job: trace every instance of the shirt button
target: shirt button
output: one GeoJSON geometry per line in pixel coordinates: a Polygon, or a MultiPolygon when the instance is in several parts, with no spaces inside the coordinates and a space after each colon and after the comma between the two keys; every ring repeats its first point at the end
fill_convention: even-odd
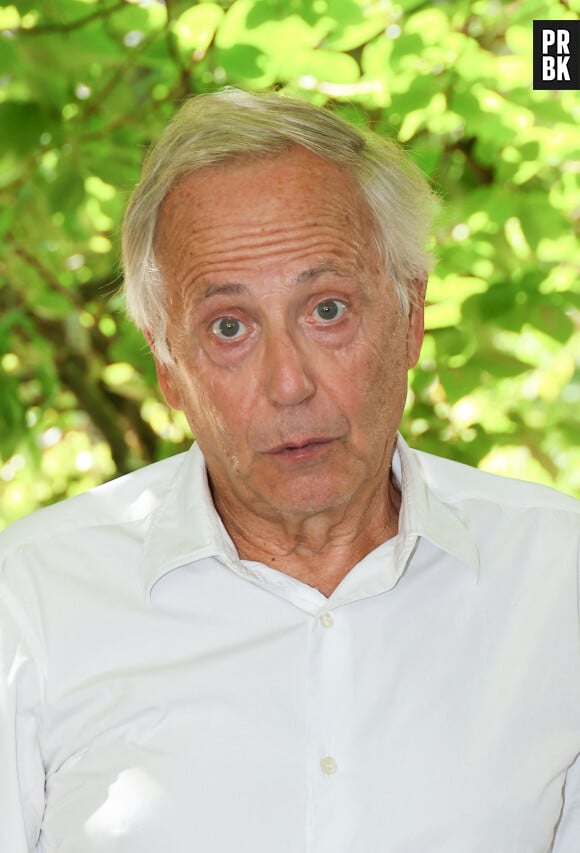
{"type": "Polygon", "coordinates": [[[332,627],[334,623],[334,615],[330,612],[326,612],[320,615],[320,622],[324,628],[328,628],[332,627]]]}
{"type": "Polygon", "coordinates": [[[322,758],[320,764],[322,772],[326,775],[332,775],[336,773],[338,766],[336,760],[331,756],[327,756],[322,758]]]}

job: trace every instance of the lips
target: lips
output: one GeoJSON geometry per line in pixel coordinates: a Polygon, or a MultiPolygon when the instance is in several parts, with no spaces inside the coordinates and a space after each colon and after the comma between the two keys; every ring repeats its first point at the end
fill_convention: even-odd
{"type": "Polygon", "coordinates": [[[294,439],[279,445],[267,451],[267,455],[278,456],[301,457],[314,454],[331,444],[335,439],[331,437],[324,436],[320,437],[313,437],[294,439]]]}

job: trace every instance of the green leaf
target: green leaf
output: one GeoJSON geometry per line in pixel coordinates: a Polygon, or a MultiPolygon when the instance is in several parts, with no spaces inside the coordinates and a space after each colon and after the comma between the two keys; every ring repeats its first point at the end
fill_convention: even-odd
{"type": "Polygon", "coordinates": [[[85,199],[85,194],[84,177],[80,174],[75,164],[67,159],[60,166],[55,181],[50,185],[49,194],[49,198],[52,209],[56,212],[61,212],[67,214],[72,213],[76,213],[79,207],[85,199]]]}
{"type": "Polygon", "coordinates": [[[390,17],[386,9],[382,8],[377,4],[374,8],[370,4],[368,12],[358,3],[335,0],[329,4],[328,13],[336,22],[336,26],[323,41],[322,46],[326,49],[331,49],[337,51],[350,51],[361,46],[385,31],[389,23],[390,17]]]}
{"type": "Polygon", "coordinates": [[[566,315],[560,308],[550,304],[547,300],[540,305],[535,306],[526,317],[526,323],[534,327],[560,343],[567,343],[576,328],[571,318],[566,315]]]}
{"type": "Polygon", "coordinates": [[[0,104],[0,126],[3,130],[0,136],[0,153],[14,152],[22,155],[38,146],[40,142],[40,137],[50,124],[50,120],[45,109],[41,104],[33,102],[19,103],[8,101],[0,104]]]}
{"type": "Polygon", "coordinates": [[[298,14],[289,12],[287,5],[279,2],[269,3],[262,0],[238,0],[228,10],[219,27],[216,36],[216,48],[231,48],[240,43],[257,47],[264,52],[282,59],[297,49],[314,48],[328,32],[328,24],[307,20],[298,14]]]}
{"type": "Polygon", "coordinates": [[[110,31],[117,34],[121,39],[126,39],[125,44],[129,47],[136,46],[140,43],[134,38],[127,39],[128,34],[140,35],[144,36],[164,26],[166,21],[166,12],[162,4],[154,3],[144,4],[126,3],[122,9],[118,9],[109,19],[109,27],[110,31]]]}
{"type": "Polygon", "coordinates": [[[224,16],[224,10],[215,3],[206,3],[202,2],[185,11],[172,23],[171,28],[176,36],[181,53],[187,60],[191,59],[192,55],[203,55],[211,43],[219,25],[224,16]]]}
{"type": "Polygon", "coordinates": [[[14,452],[18,446],[22,433],[25,428],[25,411],[20,401],[18,391],[18,380],[12,377],[6,376],[0,369],[0,457],[6,461],[14,452]]]}
{"type": "Polygon", "coordinates": [[[425,43],[431,43],[435,44],[439,43],[448,36],[450,28],[450,23],[446,14],[440,9],[430,6],[429,8],[418,11],[409,16],[404,28],[404,33],[414,33],[419,34],[425,43]]]}
{"type": "Polygon", "coordinates": [[[262,51],[252,45],[240,43],[230,48],[216,48],[214,56],[217,66],[225,72],[225,79],[221,82],[228,83],[237,82],[261,88],[272,84],[275,78],[275,73],[270,64],[269,59],[262,51]]]}
{"type": "Polygon", "coordinates": [[[311,78],[316,81],[322,81],[340,84],[351,84],[358,81],[360,74],[358,65],[352,57],[341,53],[321,49],[317,50],[303,50],[298,52],[289,63],[282,67],[277,63],[278,75],[284,79],[298,78],[302,77],[311,78]]]}

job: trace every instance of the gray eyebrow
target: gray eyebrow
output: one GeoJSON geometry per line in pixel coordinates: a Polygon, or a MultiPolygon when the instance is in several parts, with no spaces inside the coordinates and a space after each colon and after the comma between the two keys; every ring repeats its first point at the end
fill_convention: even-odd
{"type": "Polygon", "coordinates": [[[339,269],[333,262],[325,261],[317,266],[304,271],[297,275],[294,280],[297,284],[308,282],[314,280],[323,274],[328,272],[333,273],[339,276],[343,276],[344,272],[339,269]]]}
{"type": "Polygon", "coordinates": [[[196,300],[198,304],[210,298],[220,295],[237,295],[247,290],[247,287],[243,284],[239,282],[226,282],[221,284],[208,285],[196,300]]]}

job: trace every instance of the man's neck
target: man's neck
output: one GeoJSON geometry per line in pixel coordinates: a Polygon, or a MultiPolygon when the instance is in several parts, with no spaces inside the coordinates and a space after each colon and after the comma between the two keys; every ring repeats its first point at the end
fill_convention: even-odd
{"type": "Polygon", "coordinates": [[[349,505],[303,517],[283,515],[278,519],[265,519],[240,510],[214,494],[214,503],[237,549],[240,558],[264,563],[319,590],[324,596],[329,597],[350,570],[376,547],[397,534],[401,496],[391,476],[386,484],[365,500],[358,500],[355,506],[349,505]]]}

